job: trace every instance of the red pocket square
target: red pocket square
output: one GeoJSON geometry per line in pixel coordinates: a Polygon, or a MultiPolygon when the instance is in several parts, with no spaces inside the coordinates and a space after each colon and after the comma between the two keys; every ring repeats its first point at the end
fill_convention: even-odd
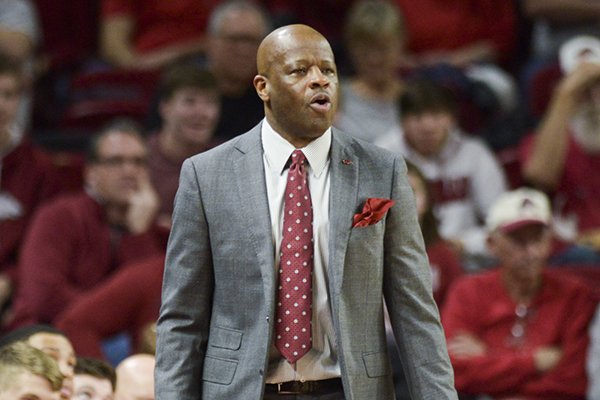
{"type": "Polygon", "coordinates": [[[352,227],[364,227],[375,224],[383,218],[386,213],[395,203],[393,200],[381,198],[368,198],[364,205],[361,213],[354,215],[352,227]]]}

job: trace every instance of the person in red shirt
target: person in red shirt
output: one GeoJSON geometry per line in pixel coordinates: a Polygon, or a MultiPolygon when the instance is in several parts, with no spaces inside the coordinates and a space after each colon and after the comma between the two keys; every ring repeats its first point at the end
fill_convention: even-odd
{"type": "Polygon", "coordinates": [[[5,56],[0,54],[0,312],[10,298],[17,279],[16,264],[20,246],[26,229],[34,212],[42,202],[55,196],[61,189],[56,169],[48,153],[31,143],[18,120],[18,109],[24,91],[23,72],[21,66],[15,63],[5,56]]]}
{"type": "Polygon", "coordinates": [[[102,348],[102,341],[121,332],[126,332],[130,335],[132,342],[132,350],[136,352],[142,350],[143,332],[146,327],[157,320],[159,312],[162,282],[164,267],[164,256],[148,259],[122,269],[93,290],[71,304],[56,320],[56,326],[70,338],[78,355],[99,358],[105,358],[102,348]]]}
{"type": "Polygon", "coordinates": [[[489,231],[488,246],[499,262],[499,268],[461,278],[451,287],[442,312],[442,322],[446,333],[449,353],[455,374],[455,384],[458,391],[468,395],[486,394],[497,399],[552,400],[574,400],[584,398],[587,384],[585,360],[589,340],[587,329],[595,309],[595,303],[589,289],[582,282],[571,280],[556,270],[552,273],[544,268],[551,249],[551,218],[549,202],[544,194],[532,189],[522,188],[502,195],[492,207],[486,222],[489,231]]]}
{"type": "Polygon", "coordinates": [[[549,105],[541,123],[535,134],[525,138],[521,145],[521,153],[522,173],[526,181],[545,191],[553,192],[553,201],[556,212],[559,217],[555,224],[561,239],[574,243],[578,248],[570,248],[571,259],[576,256],[577,262],[590,261],[600,264],[600,207],[598,203],[600,195],[600,121],[600,41],[596,38],[574,38],[563,45],[561,66],[565,75],[557,85],[549,105]],[[590,255],[590,249],[596,253],[590,255]]]}
{"type": "Polygon", "coordinates": [[[205,68],[201,67],[194,63],[181,63],[173,66],[166,71],[159,85],[160,98],[159,111],[161,118],[161,128],[148,138],[149,156],[149,171],[152,184],[156,190],[160,201],[159,219],[160,225],[170,229],[173,204],[178,186],[180,169],[185,159],[213,147],[217,142],[214,135],[220,112],[220,98],[216,80],[213,74],[205,68]]]}
{"type": "Polygon", "coordinates": [[[34,217],[24,240],[18,268],[20,278],[14,303],[14,318],[9,322],[8,329],[34,322],[52,323],[56,316],[82,295],[97,285],[124,264],[163,253],[165,248],[164,237],[155,224],[159,203],[148,174],[146,144],[136,125],[128,121],[119,120],[108,125],[91,141],[85,173],[85,191],[59,197],[40,208],[34,217]]]}
{"type": "Polygon", "coordinates": [[[117,67],[124,68],[137,68],[158,69],[181,57],[200,52],[204,47],[204,35],[209,13],[218,2],[217,0],[103,0],[101,4],[101,21],[100,40],[101,54],[105,60],[117,67]]]}

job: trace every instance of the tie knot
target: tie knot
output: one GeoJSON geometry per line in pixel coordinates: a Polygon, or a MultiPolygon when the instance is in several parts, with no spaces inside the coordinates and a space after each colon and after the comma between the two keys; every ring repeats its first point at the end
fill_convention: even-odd
{"type": "Polygon", "coordinates": [[[306,160],[306,158],[304,154],[301,150],[297,149],[292,154],[290,158],[291,162],[290,166],[291,165],[295,165],[293,164],[301,165],[305,164],[306,160]]]}

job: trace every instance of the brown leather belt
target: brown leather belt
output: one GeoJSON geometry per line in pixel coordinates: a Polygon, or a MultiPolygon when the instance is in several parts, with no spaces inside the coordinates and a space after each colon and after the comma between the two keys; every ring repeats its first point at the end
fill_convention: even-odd
{"type": "Polygon", "coordinates": [[[287,394],[325,394],[337,392],[343,392],[342,380],[340,378],[312,381],[291,381],[275,384],[265,384],[265,390],[270,393],[275,393],[284,395],[287,394]]]}

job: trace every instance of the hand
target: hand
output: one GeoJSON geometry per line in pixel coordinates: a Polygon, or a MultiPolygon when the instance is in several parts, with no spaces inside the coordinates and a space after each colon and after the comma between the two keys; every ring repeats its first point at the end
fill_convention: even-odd
{"type": "Polygon", "coordinates": [[[561,96],[567,96],[576,102],[580,101],[591,86],[600,80],[600,64],[589,62],[582,62],[568,75],[559,83],[558,89],[561,96]]]}
{"type": "Polygon", "coordinates": [[[154,222],[160,205],[159,199],[154,189],[151,184],[148,176],[144,175],[140,180],[139,189],[130,197],[129,206],[126,217],[126,225],[129,231],[134,234],[138,234],[147,231],[154,222]]]}
{"type": "Polygon", "coordinates": [[[479,339],[474,335],[467,333],[461,333],[448,340],[448,344],[447,344],[449,352],[454,358],[463,359],[486,355],[487,347],[484,342],[479,339]]]}
{"type": "Polygon", "coordinates": [[[560,348],[552,346],[548,346],[546,347],[540,347],[533,352],[534,363],[537,370],[541,372],[545,372],[553,368],[558,364],[562,357],[562,351],[560,348]]]}

